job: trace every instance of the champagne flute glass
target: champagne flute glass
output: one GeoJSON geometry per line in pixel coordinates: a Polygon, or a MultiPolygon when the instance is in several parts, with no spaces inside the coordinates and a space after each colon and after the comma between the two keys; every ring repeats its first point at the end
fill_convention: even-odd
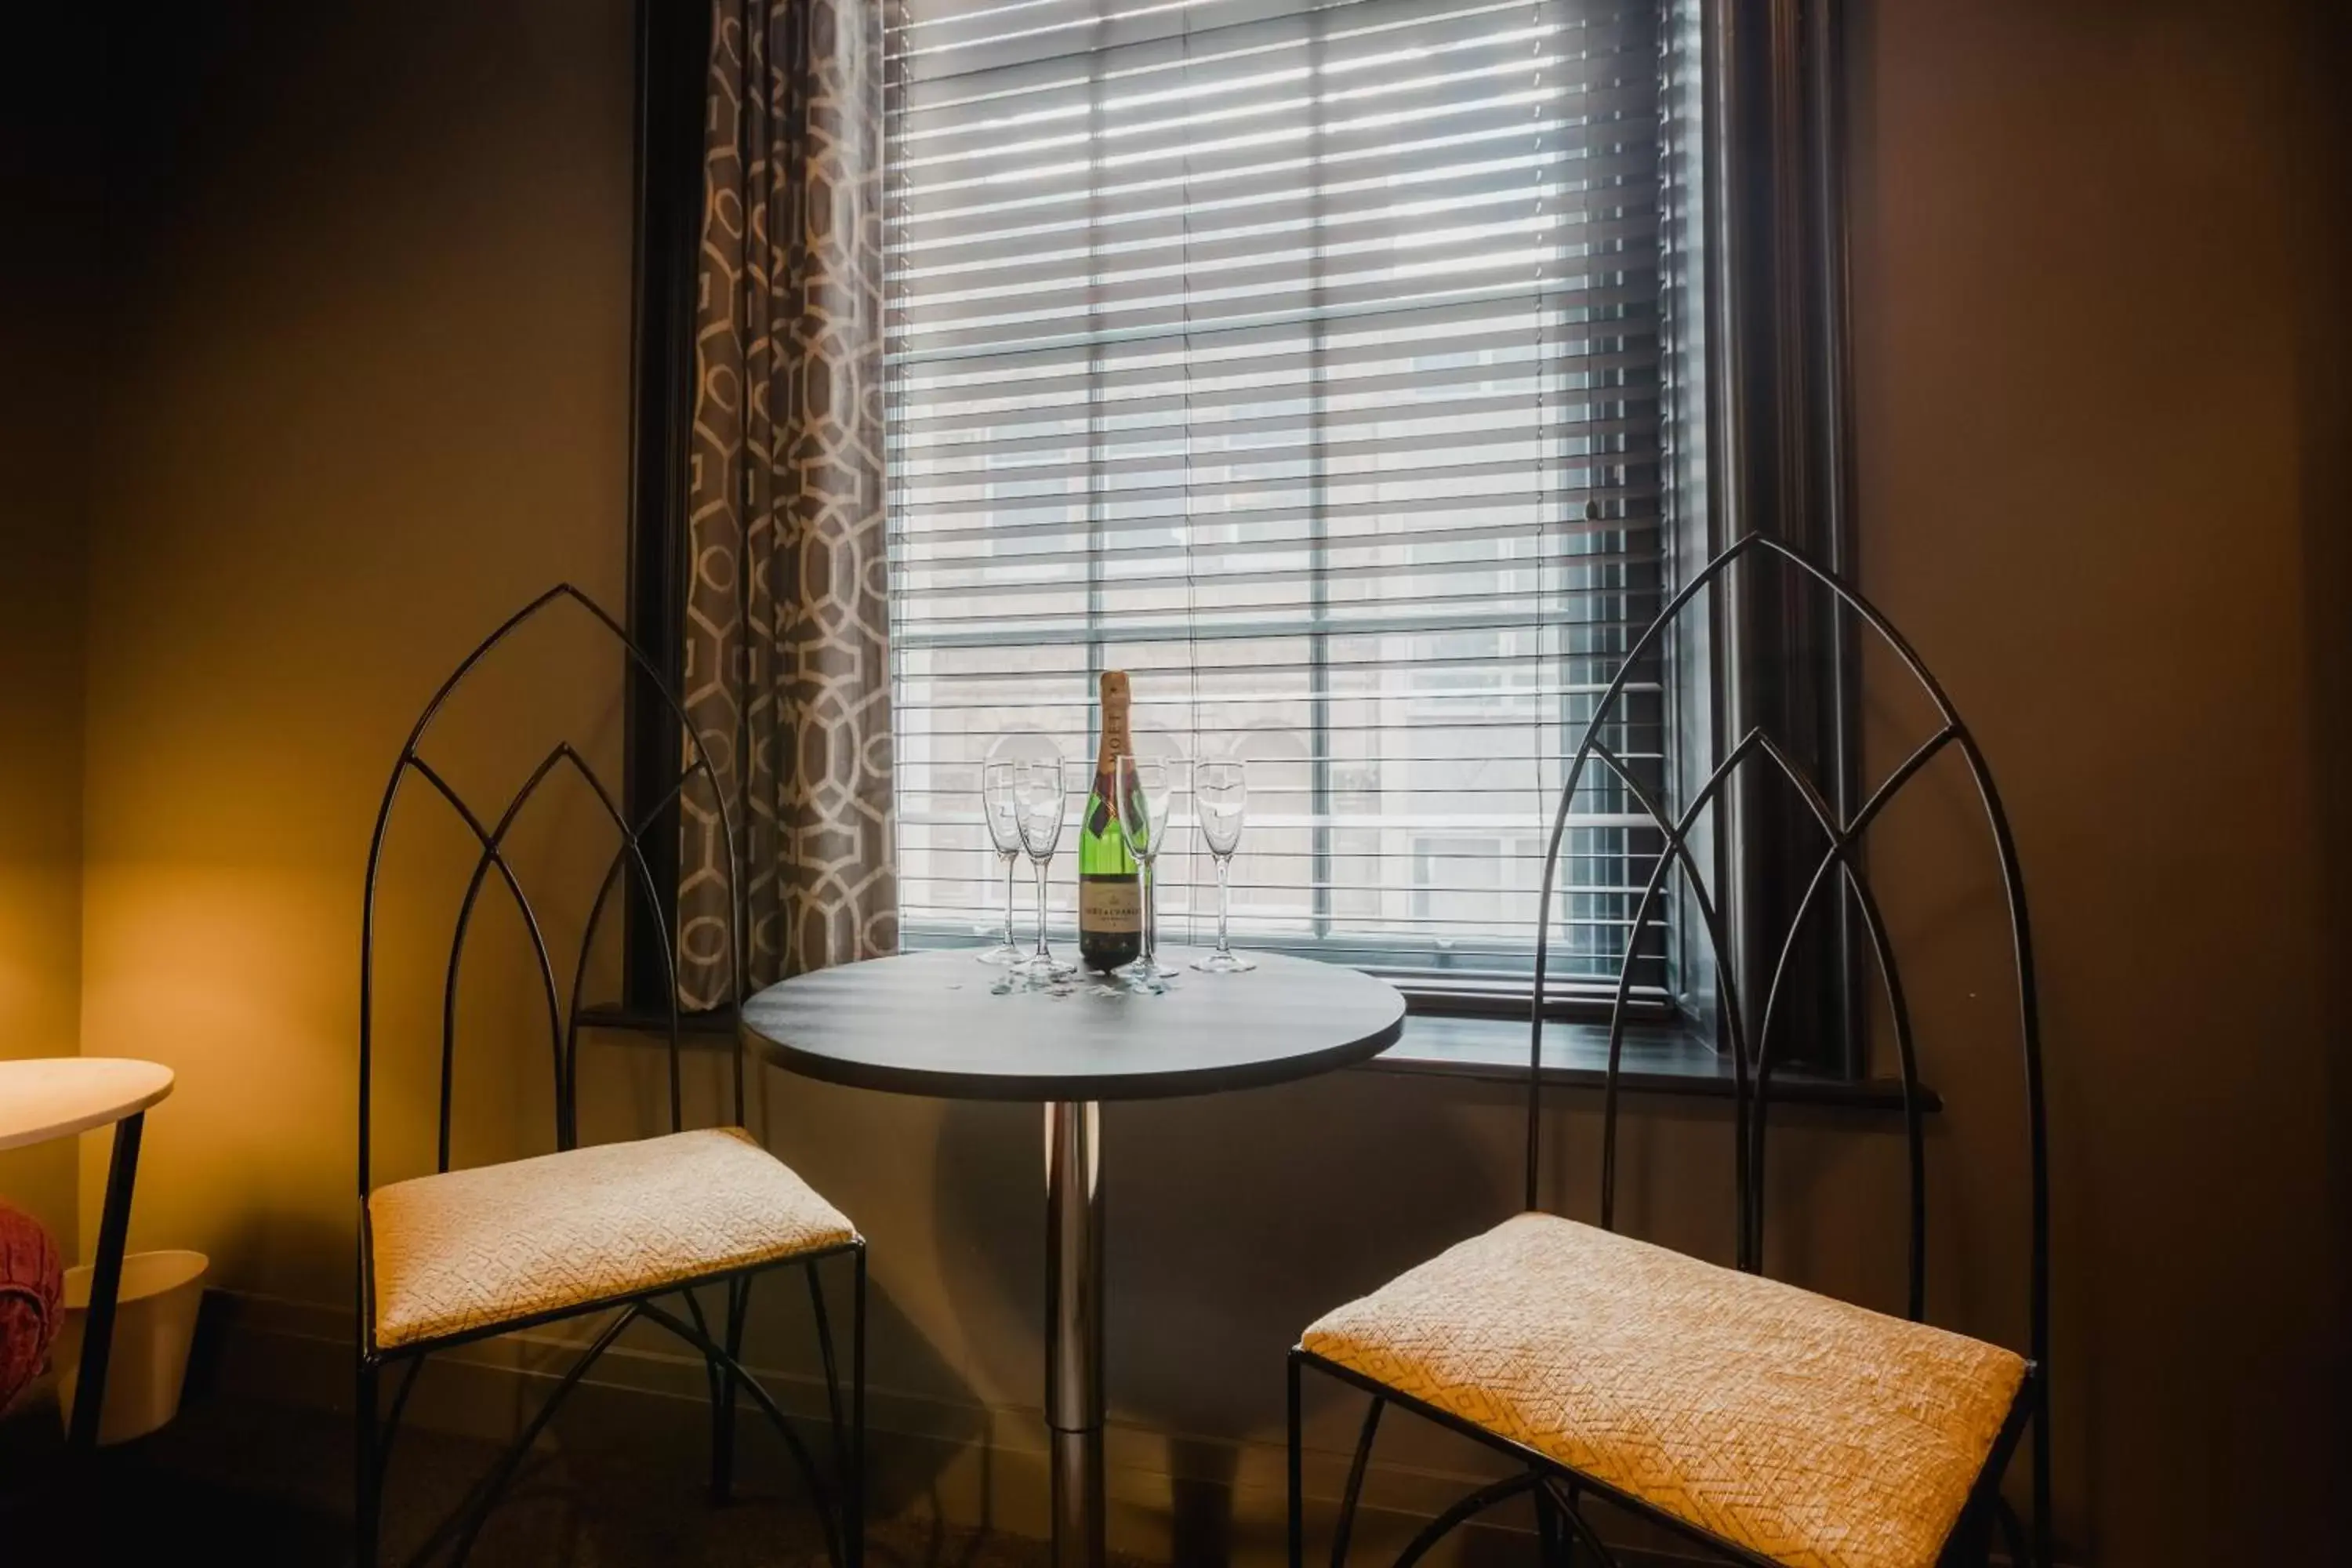
{"type": "Polygon", "coordinates": [[[1213,973],[1239,973],[1256,968],[1254,961],[1231,950],[1228,936],[1231,859],[1237,849],[1244,825],[1248,794],[1245,764],[1239,760],[1202,763],[1194,770],[1192,795],[1201,829],[1215,862],[1219,889],[1216,949],[1192,963],[1193,969],[1213,973]]]}
{"type": "Polygon", "coordinates": [[[1014,967],[1032,979],[1060,980],[1076,973],[1073,966],[1052,956],[1047,939],[1047,893],[1049,867],[1063,830],[1068,791],[1062,761],[1025,760],[1015,764],[1014,792],[1018,830],[1022,846],[1036,867],[1037,896],[1037,932],[1035,952],[1014,967]]]}
{"type": "Polygon", "coordinates": [[[1130,850],[1141,868],[1143,879],[1143,947],[1140,956],[1129,969],[1133,975],[1150,983],[1180,973],[1160,963],[1157,955],[1156,863],[1164,846],[1180,760],[1148,756],[1123,755],[1118,760],[1116,785],[1122,827],[1130,850]]]}
{"type": "Polygon", "coordinates": [[[1023,851],[1014,784],[1017,765],[1023,761],[1061,760],[1060,749],[1050,737],[1032,731],[1012,731],[999,737],[991,746],[982,762],[982,803],[992,847],[1001,862],[1003,880],[1003,907],[1001,941],[977,955],[979,962],[999,967],[1017,966],[1026,956],[1014,936],[1014,877],[1023,851]]]}
{"type": "Polygon", "coordinates": [[[998,966],[1017,964],[1024,954],[1014,936],[1013,921],[1014,872],[1022,851],[1013,787],[1016,765],[1009,762],[989,762],[982,768],[982,804],[992,847],[1002,865],[1004,887],[1002,931],[999,942],[977,954],[978,962],[998,966]]]}

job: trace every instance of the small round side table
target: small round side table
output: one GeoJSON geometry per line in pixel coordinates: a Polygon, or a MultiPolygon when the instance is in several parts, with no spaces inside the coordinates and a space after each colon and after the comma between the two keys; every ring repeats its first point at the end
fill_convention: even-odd
{"type": "Polygon", "coordinates": [[[1044,991],[1012,985],[961,949],[874,959],[803,974],[760,992],[743,1006],[742,1033],[775,1066],[818,1079],[871,1089],[949,1099],[1042,1102],[1045,1108],[1047,1251],[1045,1416],[1049,1436],[1055,1568],[1100,1568],[1106,1561],[1103,1201],[1099,1102],[1204,1095],[1294,1081],[1372,1058],[1400,1038],[1406,1004],[1387,983],[1350,969],[1260,952],[1255,971],[1229,974],[1188,973],[1160,995],[1082,980],[1044,991]]]}
{"type": "Polygon", "coordinates": [[[114,1142],[94,1262],[91,1293],[68,1446],[85,1454],[97,1447],[144,1112],[169,1094],[175,1079],[172,1070],[159,1064],[127,1058],[61,1058],[0,1061],[0,1152],[113,1125],[114,1142]]]}

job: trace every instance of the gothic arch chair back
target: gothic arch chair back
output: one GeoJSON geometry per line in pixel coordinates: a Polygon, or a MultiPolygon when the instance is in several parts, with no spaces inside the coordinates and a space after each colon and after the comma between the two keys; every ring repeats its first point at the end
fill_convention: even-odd
{"type": "Polygon", "coordinates": [[[1733,1563],[1852,1568],[1921,1568],[1986,1562],[1998,1542],[2015,1563],[2051,1563],[2048,1183],[2036,979],[2021,877],[2009,822],[1981,749],[1914,648],[1854,588],[1776,540],[1749,534],[1705,563],[1634,641],[1589,719],[1558,797],[1541,886],[1527,1087],[1527,1211],[1311,1324],[1290,1356],[1291,1563],[1303,1563],[1300,1433],[1301,1372],[1311,1369],[1370,1394],[1339,1510],[1331,1562],[1342,1564],[1381,1411],[1397,1405],[1500,1451],[1514,1470],[1429,1521],[1398,1561],[1406,1568],[1452,1530],[1513,1497],[1533,1500],[1543,1562],[1615,1561],[1580,1510],[1597,1494],[1733,1563]],[[1981,805],[1999,867],[2015,976],[2016,1029],[2029,1179],[2027,1345],[2022,1353],[1926,1324],[1927,1187],[1921,1089],[1909,1002],[1883,911],[1859,850],[1889,804],[1946,752],[1957,753],[1981,805]],[[1759,727],[1742,733],[1676,810],[1607,742],[1633,676],[1703,592],[1744,572],[1784,572],[1828,595],[1837,615],[1866,629],[1925,694],[1939,721],[1932,732],[1844,816],[1783,742],[1759,727]],[[1882,1315],[1763,1277],[1765,1128],[1792,962],[1804,931],[1849,900],[1877,974],[1902,1087],[1909,1227],[1906,1317],[1882,1315]],[[1732,1088],[1734,1267],[1717,1267],[1615,1234],[1620,1087],[1635,945],[1667,888],[1676,871],[1716,963],[1732,1088]],[[1598,1226],[1546,1214],[1539,1205],[1543,1014],[1556,876],[1576,794],[1597,767],[1624,793],[1661,844],[1625,936],[1610,1025],[1602,1094],[1598,1226]],[[1743,996],[1693,829],[1744,770],[1767,769],[1801,800],[1824,847],[1783,931],[1763,996],[1743,996]],[[2032,1435],[2030,1529],[2001,1498],[2001,1478],[2029,1429],[2032,1435]]]}
{"type": "Polygon", "coordinates": [[[745,1057],[740,1036],[743,936],[735,843],[717,772],[701,739],[652,663],[609,613],[565,583],[533,598],[474,647],[431,697],[402,746],[381,800],[368,852],[361,943],[358,1151],[360,1215],[356,1558],[364,1566],[377,1561],[382,1497],[394,1436],[420,1370],[433,1352],[516,1330],[594,1314],[605,1321],[486,1478],[427,1544],[461,1563],[525,1458],[565,1398],[629,1324],[644,1320],[682,1340],[705,1361],[712,1414],[712,1489],[721,1499],[731,1489],[736,1400],[747,1394],[775,1428],[817,1508],[830,1560],[853,1566],[862,1560],[866,1245],[853,1225],[745,1131],[745,1057]],[[614,645],[678,724],[683,770],[636,818],[571,739],[558,741],[494,810],[477,809],[425,754],[426,744],[455,692],[528,626],[568,613],[614,645]],[[463,828],[478,851],[454,921],[440,996],[436,1163],[432,1173],[379,1185],[373,1179],[373,1090],[379,1049],[378,900],[392,821],[411,777],[463,828]],[[529,943],[552,1077],[555,1152],[467,1169],[452,1168],[459,981],[484,893],[510,900],[529,943]],[[668,978],[667,1134],[594,1146],[579,1143],[579,1040],[590,1011],[591,958],[617,889],[634,889],[661,938],[668,978]],[[726,984],[720,1018],[731,1053],[730,1121],[712,1129],[686,1127],[675,924],[643,848],[649,835],[673,823],[668,809],[698,783],[717,804],[727,868],[726,984]],[[614,841],[573,953],[554,951],[512,855],[513,832],[553,780],[573,779],[592,795],[614,841]],[[834,1464],[822,1468],[773,1398],[740,1364],[742,1332],[754,1278],[785,1266],[804,1271],[833,1418],[834,1464]],[[820,1263],[846,1260],[853,1294],[846,1415],[820,1263]],[[387,1411],[379,1415],[380,1381],[394,1366],[401,1373],[387,1411]]]}

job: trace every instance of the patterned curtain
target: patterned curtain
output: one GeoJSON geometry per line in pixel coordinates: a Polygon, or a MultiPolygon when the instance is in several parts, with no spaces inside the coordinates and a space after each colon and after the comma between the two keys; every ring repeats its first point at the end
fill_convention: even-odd
{"type": "MultiPolygon", "coordinates": [[[[746,985],[897,950],[883,491],[881,7],[851,0],[714,0],[692,456],[685,703],[719,775],[736,839],[748,924],[746,985]]],[[[727,1001],[729,921],[719,816],[706,787],[682,812],[678,983],[686,1004],[709,1007],[727,1001]]]]}

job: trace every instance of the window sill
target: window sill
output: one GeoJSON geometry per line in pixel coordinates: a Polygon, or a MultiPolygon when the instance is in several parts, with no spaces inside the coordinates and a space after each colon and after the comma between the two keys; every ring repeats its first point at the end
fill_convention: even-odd
{"type": "MultiPolygon", "coordinates": [[[[1525,1081],[1528,1030],[1524,1020],[1489,1016],[1452,1016],[1416,1012],[1408,1017],[1401,1043],[1354,1070],[1433,1076],[1517,1084],[1525,1081]]],[[[1618,1081],[1623,1092],[1729,1100],[1736,1086],[1721,1056],[1680,1030],[1657,1025],[1636,1025],[1627,1030],[1618,1081]]],[[[1597,1023],[1554,1023],[1548,1026],[1542,1078],[1546,1086],[1598,1090],[1606,1085],[1607,1028],[1597,1023]]],[[[1900,1111],[1903,1103],[1899,1079],[1875,1079],[1851,1081],[1778,1070],[1771,1079],[1770,1100],[1778,1104],[1807,1104],[1878,1111],[1900,1111]]],[[[670,1026],[667,1013],[612,1006],[583,1009],[583,1026],[666,1038],[670,1026]]],[[[677,1022],[682,1049],[720,1048],[732,1040],[731,1029],[715,1014],[682,1015],[677,1022]]],[[[1921,1086],[1918,1101],[1924,1113],[1941,1110],[1934,1089],[1921,1086]]]]}
{"type": "MultiPolygon", "coordinates": [[[[1528,1072],[1528,1030],[1525,1019],[1415,1013],[1408,1017],[1401,1042],[1360,1069],[1523,1084],[1528,1072]]],[[[1718,1053],[1678,1028],[1636,1024],[1625,1031],[1618,1083],[1623,1092],[1730,1100],[1737,1088],[1731,1068],[1718,1053]]],[[[1605,1088],[1608,1044],[1605,1024],[1553,1023],[1547,1027],[1541,1077],[1547,1086],[1597,1089],[1605,1088]]],[[[1769,1102],[1900,1111],[1903,1100],[1901,1082],[1891,1079],[1847,1080],[1776,1069],[1770,1080],[1769,1102]]],[[[1934,1090],[1921,1085],[1917,1101],[1924,1113],[1941,1109],[1934,1090]]]]}
{"type": "MultiPolygon", "coordinates": [[[[583,1007],[579,1019],[583,1029],[615,1031],[653,1036],[665,1042],[671,1026],[671,1016],[663,1009],[609,1004],[583,1007]]],[[[677,1014],[676,1023],[682,1050],[720,1048],[732,1043],[735,1032],[721,1011],[677,1014]]]]}

